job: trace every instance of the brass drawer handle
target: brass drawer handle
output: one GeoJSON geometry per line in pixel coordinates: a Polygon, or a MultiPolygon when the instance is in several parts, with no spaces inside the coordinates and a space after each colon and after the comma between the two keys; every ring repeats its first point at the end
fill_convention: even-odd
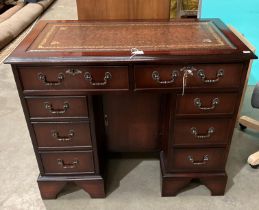
{"type": "Polygon", "coordinates": [[[201,161],[195,161],[193,157],[190,155],[189,154],[188,159],[193,165],[205,165],[208,161],[209,160],[208,155],[204,155],[203,160],[201,161]]]}
{"type": "Polygon", "coordinates": [[[215,98],[213,99],[211,107],[202,107],[201,99],[199,98],[195,98],[194,100],[194,104],[198,109],[203,110],[214,110],[219,103],[221,101],[217,98],[215,98]]]}
{"type": "Polygon", "coordinates": [[[171,80],[161,81],[160,79],[160,75],[157,71],[153,71],[152,75],[152,79],[158,83],[161,84],[169,84],[174,83],[176,78],[179,76],[179,72],[177,71],[173,71],[171,75],[171,80]]]}
{"type": "Polygon", "coordinates": [[[86,72],[84,76],[86,80],[88,80],[91,85],[96,86],[104,86],[108,84],[108,80],[111,80],[112,78],[112,76],[110,72],[105,72],[104,78],[103,80],[105,81],[101,82],[95,82],[92,76],[89,72],[86,72]]]}
{"type": "Polygon", "coordinates": [[[209,128],[207,134],[198,134],[198,132],[197,128],[193,127],[191,129],[191,133],[196,137],[194,138],[202,139],[206,139],[211,137],[211,136],[215,131],[216,130],[212,127],[209,128]]]}
{"type": "Polygon", "coordinates": [[[52,132],[51,130],[52,136],[52,137],[59,141],[63,142],[72,141],[72,139],[74,136],[74,130],[69,130],[68,136],[67,137],[63,137],[59,136],[59,132],[55,130],[53,130],[52,132]]]}
{"type": "Polygon", "coordinates": [[[58,165],[62,167],[64,169],[71,169],[76,168],[79,163],[79,160],[75,160],[71,163],[65,163],[64,160],[60,159],[57,159],[57,161],[58,165]]]}
{"type": "Polygon", "coordinates": [[[42,74],[44,73],[39,73],[38,75],[38,79],[43,82],[46,86],[57,86],[61,85],[61,84],[65,77],[63,73],[59,73],[57,79],[57,81],[53,81],[53,82],[48,81],[46,75],[42,74]]]}
{"type": "Polygon", "coordinates": [[[61,110],[55,110],[49,102],[44,102],[45,108],[47,110],[51,113],[54,114],[63,114],[69,109],[69,105],[68,102],[64,102],[63,109],[61,110]]]}
{"type": "Polygon", "coordinates": [[[220,78],[223,78],[224,74],[224,70],[223,69],[219,69],[216,75],[216,78],[214,79],[207,79],[205,74],[203,70],[202,69],[198,71],[197,74],[200,79],[205,83],[215,83],[219,82],[220,78]]]}
{"type": "Polygon", "coordinates": [[[70,75],[75,76],[82,73],[82,71],[78,69],[69,68],[71,69],[67,69],[65,73],[70,75]]]}

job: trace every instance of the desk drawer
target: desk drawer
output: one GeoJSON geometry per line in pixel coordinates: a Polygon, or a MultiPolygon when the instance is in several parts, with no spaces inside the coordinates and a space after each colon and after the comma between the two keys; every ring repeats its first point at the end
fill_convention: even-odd
{"type": "Polygon", "coordinates": [[[208,148],[202,149],[198,148],[200,149],[174,149],[172,153],[172,159],[169,164],[171,164],[171,168],[172,170],[189,171],[194,171],[192,172],[199,171],[220,170],[224,170],[225,162],[226,149],[222,148],[208,148]]]}
{"type": "Polygon", "coordinates": [[[48,152],[40,153],[41,158],[43,165],[45,173],[46,174],[62,174],[81,173],[91,173],[91,174],[95,172],[94,166],[93,155],[92,151],[83,151],[81,152],[48,152]]]}
{"type": "Polygon", "coordinates": [[[193,76],[189,76],[186,88],[191,87],[212,87],[216,88],[229,87],[239,87],[241,80],[243,65],[238,63],[236,64],[194,64],[186,66],[180,65],[135,65],[135,79],[136,83],[135,85],[137,89],[146,88],[169,88],[182,87],[183,69],[189,66],[193,71],[193,76]]]}
{"type": "Polygon", "coordinates": [[[231,131],[231,119],[180,119],[175,121],[173,143],[173,145],[178,146],[202,145],[211,145],[222,144],[226,145],[228,142],[229,135],[231,131]]]}
{"type": "Polygon", "coordinates": [[[177,95],[176,110],[176,115],[193,115],[191,114],[199,115],[220,114],[232,114],[234,111],[237,101],[237,94],[233,93],[221,93],[199,94],[193,93],[193,94],[177,95]]]}
{"type": "Polygon", "coordinates": [[[134,67],[135,81],[135,87],[136,89],[140,89],[145,88],[143,89],[150,88],[170,88],[181,87],[182,83],[182,78],[181,74],[178,70],[177,66],[167,65],[137,65],[134,67]]]}
{"type": "Polygon", "coordinates": [[[28,106],[29,112],[31,118],[54,118],[75,117],[88,117],[88,109],[87,98],[83,96],[82,97],[78,96],[76,97],[27,97],[26,100],[28,106]]]}
{"type": "Polygon", "coordinates": [[[57,149],[79,147],[84,147],[91,148],[92,146],[90,130],[90,127],[88,122],[77,122],[79,123],[73,122],[74,123],[68,122],[57,122],[53,123],[47,122],[49,123],[34,123],[32,124],[36,135],[37,144],[39,149],[55,148],[57,149]]]}
{"type": "Polygon", "coordinates": [[[22,81],[24,91],[25,90],[58,90],[81,89],[129,89],[128,74],[128,66],[115,66],[109,67],[105,66],[101,67],[95,67],[93,66],[89,67],[85,66],[65,67],[46,66],[44,67],[23,67],[19,69],[20,76],[22,81]]]}

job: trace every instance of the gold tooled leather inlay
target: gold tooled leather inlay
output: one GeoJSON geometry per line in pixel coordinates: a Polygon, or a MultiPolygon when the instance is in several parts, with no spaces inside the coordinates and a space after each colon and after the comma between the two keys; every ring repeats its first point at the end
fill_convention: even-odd
{"type": "Polygon", "coordinates": [[[29,49],[29,51],[78,51],[82,52],[121,51],[127,51],[134,47],[146,51],[168,51],[175,50],[198,49],[233,49],[235,48],[224,36],[211,21],[206,22],[173,22],[151,23],[69,23],[48,23],[41,33],[45,36],[38,36],[29,49]]]}

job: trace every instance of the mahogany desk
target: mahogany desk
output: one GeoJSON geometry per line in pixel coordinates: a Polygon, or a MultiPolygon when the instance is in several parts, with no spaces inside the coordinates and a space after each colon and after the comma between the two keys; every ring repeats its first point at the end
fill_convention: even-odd
{"type": "Polygon", "coordinates": [[[97,198],[105,196],[104,182],[105,162],[110,152],[138,152],[142,153],[155,152],[160,153],[162,196],[174,196],[193,179],[198,179],[210,189],[213,195],[224,195],[227,178],[225,168],[234,127],[250,59],[256,59],[255,55],[218,19],[209,20],[192,20],[165,22],[113,22],[41,21],[9,57],[5,62],[11,64],[40,170],[38,184],[43,199],[55,198],[68,181],[73,181],[92,196],[97,198]],[[131,57],[132,48],[142,50],[144,54],[131,57]],[[183,93],[183,79],[185,74],[188,78],[183,93]]]}

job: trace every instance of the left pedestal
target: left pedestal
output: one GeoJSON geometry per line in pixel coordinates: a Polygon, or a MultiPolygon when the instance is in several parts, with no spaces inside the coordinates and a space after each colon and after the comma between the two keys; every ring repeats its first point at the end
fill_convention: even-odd
{"type": "Polygon", "coordinates": [[[103,149],[97,141],[101,141],[103,138],[102,121],[102,112],[101,103],[99,97],[95,97],[87,94],[88,92],[81,93],[68,91],[60,95],[60,90],[64,90],[71,89],[73,84],[81,84],[80,89],[82,89],[85,82],[82,76],[82,70],[78,70],[69,69],[65,66],[60,67],[52,66],[20,66],[13,65],[12,67],[27,123],[40,172],[38,180],[38,185],[43,199],[55,199],[68,182],[72,182],[89,193],[92,198],[101,198],[105,197],[104,181],[101,175],[101,158],[103,149]],[[71,80],[69,88],[67,87],[66,80],[71,80]],[[55,80],[56,74],[60,76],[55,80]],[[94,118],[96,115],[101,117],[94,118]],[[80,83],[80,79],[84,81],[80,83]]]}

